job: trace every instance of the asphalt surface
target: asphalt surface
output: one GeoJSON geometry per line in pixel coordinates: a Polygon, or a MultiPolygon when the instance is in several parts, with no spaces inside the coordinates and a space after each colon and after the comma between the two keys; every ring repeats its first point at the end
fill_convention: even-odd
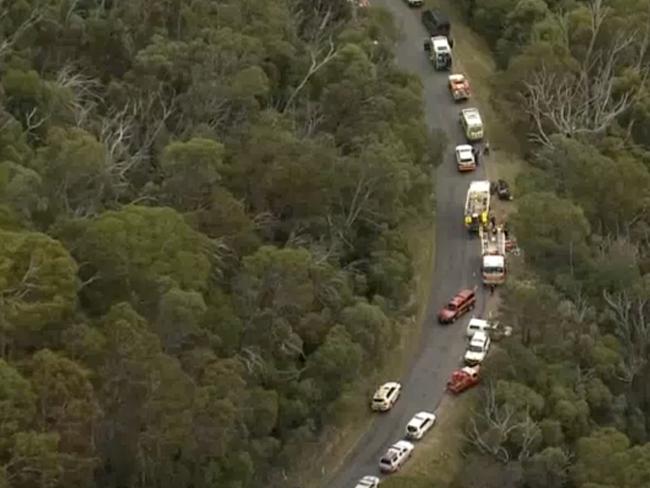
{"type": "MultiPolygon", "coordinates": [[[[353,488],[361,477],[368,475],[380,476],[378,462],[391,444],[403,438],[405,426],[417,411],[435,411],[444,396],[447,381],[452,371],[461,365],[466,344],[464,333],[471,314],[449,326],[437,325],[436,312],[460,289],[477,285],[478,301],[475,312],[478,316],[484,308],[486,296],[480,282],[480,259],[477,238],[471,239],[463,225],[463,206],[470,181],[488,179],[482,164],[474,173],[459,174],[455,167],[454,146],[465,142],[458,120],[460,108],[473,105],[471,101],[456,105],[451,98],[447,86],[448,72],[436,72],[423,51],[423,41],[428,36],[420,21],[420,9],[409,9],[404,1],[397,0],[374,0],[373,4],[384,7],[392,12],[402,31],[402,37],[396,48],[397,63],[402,69],[419,75],[423,83],[426,122],[432,128],[442,129],[448,137],[447,153],[442,164],[437,170],[436,193],[437,202],[436,219],[436,251],[433,284],[422,329],[419,349],[414,356],[405,376],[398,379],[402,384],[402,396],[390,412],[377,415],[371,426],[345,460],[341,469],[323,481],[323,488],[353,488]]],[[[386,378],[387,382],[398,378],[386,378]]]]}

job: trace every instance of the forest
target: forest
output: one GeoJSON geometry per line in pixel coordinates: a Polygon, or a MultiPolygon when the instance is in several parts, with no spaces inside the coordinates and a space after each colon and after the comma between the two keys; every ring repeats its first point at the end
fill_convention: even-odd
{"type": "Polygon", "coordinates": [[[518,124],[529,164],[516,183],[519,206],[510,221],[524,254],[524,262],[511,275],[500,309],[500,319],[514,327],[516,337],[494,350],[486,365],[489,376],[480,394],[480,401],[465,431],[467,465],[456,481],[456,487],[571,488],[642,488],[650,486],[650,111],[650,51],[650,4],[643,0],[463,0],[463,10],[471,26],[489,42],[500,68],[493,85],[501,94],[501,104],[518,124]]]}
{"type": "MultiPolygon", "coordinates": [[[[240,488],[279,485],[284,471],[300,461],[301,450],[332,422],[352,383],[382,365],[406,318],[413,314],[413,264],[403,228],[409,221],[433,218],[432,174],[445,142],[423,124],[420,80],[396,69],[390,47],[398,34],[385,11],[357,9],[345,0],[0,0],[0,488],[240,488]]],[[[643,398],[630,398],[619,416],[621,427],[643,424],[643,398]]],[[[604,334],[596,339],[602,350],[616,359],[613,339],[604,334]]],[[[611,250],[641,249],[641,238],[613,243],[611,250]]],[[[619,163],[646,170],[628,151],[619,163]]],[[[640,272],[630,273],[615,279],[640,280],[640,272]]],[[[643,378],[643,365],[635,365],[635,382],[643,378]]],[[[622,299],[619,290],[611,290],[612,301],[622,299]]]]}

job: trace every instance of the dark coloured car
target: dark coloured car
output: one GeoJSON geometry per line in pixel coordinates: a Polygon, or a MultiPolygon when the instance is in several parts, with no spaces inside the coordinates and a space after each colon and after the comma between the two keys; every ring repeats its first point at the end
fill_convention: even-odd
{"type": "Polygon", "coordinates": [[[429,9],[422,12],[421,17],[422,22],[430,36],[444,36],[450,39],[451,33],[451,27],[449,19],[445,14],[438,10],[433,10],[429,9]]]}

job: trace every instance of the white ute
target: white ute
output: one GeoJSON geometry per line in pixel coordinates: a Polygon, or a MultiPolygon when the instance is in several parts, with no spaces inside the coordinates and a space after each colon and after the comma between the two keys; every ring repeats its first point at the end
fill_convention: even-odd
{"type": "Polygon", "coordinates": [[[401,440],[392,445],[381,459],[378,465],[382,473],[392,473],[398,470],[412,454],[415,445],[407,441],[401,440]]]}
{"type": "Polygon", "coordinates": [[[420,440],[424,435],[436,422],[436,415],[429,412],[419,412],[410,420],[406,428],[406,437],[409,439],[420,440]]]}
{"type": "Polygon", "coordinates": [[[374,476],[368,476],[370,475],[362,477],[354,488],[376,488],[379,486],[380,480],[378,477],[374,476]]]}
{"type": "Polygon", "coordinates": [[[401,384],[396,382],[388,382],[381,386],[380,386],[373,396],[371,404],[371,409],[375,411],[387,411],[391,409],[401,394],[401,384]]]}
{"type": "Polygon", "coordinates": [[[464,358],[466,364],[473,366],[482,363],[486,356],[490,345],[490,338],[487,332],[483,331],[478,331],[473,334],[464,358]]]}

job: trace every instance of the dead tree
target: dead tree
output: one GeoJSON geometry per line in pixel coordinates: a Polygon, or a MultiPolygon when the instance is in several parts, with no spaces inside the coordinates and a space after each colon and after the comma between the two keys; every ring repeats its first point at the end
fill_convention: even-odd
{"type": "Polygon", "coordinates": [[[95,111],[102,100],[100,92],[101,84],[98,80],[84,75],[68,63],[58,72],[55,81],[56,85],[68,91],[71,97],[67,103],[67,107],[74,119],[76,127],[87,128],[90,122],[90,117],[95,111]]]}
{"type": "Polygon", "coordinates": [[[603,23],[609,12],[602,4],[602,0],[592,0],[589,7],[590,17],[590,39],[577,69],[560,72],[550,70],[546,65],[533,74],[524,84],[525,111],[534,125],[534,130],[531,136],[532,140],[544,146],[552,146],[551,134],[558,133],[571,137],[586,135],[600,135],[607,131],[619,116],[628,110],[635,100],[639,89],[628,89],[620,93],[615,93],[615,83],[623,53],[630,51],[638,45],[634,67],[645,81],[647,73],[641,62],[647,50],[648,34],[641,36],[635,31],[618,35],[611,45],[601,49],[595,48],[603,23]]]}
{"type": "Polygon", "coordinates": [[[650,345],[650,321],[646,321],[645,314],[649,299],[632,294],[626,290],[612,294],[604,289],[603,298],[613,313],[616,327],[615,334],[624,348],[623,361],[623,374],[618,378],[627,383],[632,383],[636,376],[644,369],[648,362],[648,353],[650,345]]]}
{"type": "Polygon", "coordinates": [[[496,398],[496,388],[494,384],[489,384],[485,390],[481,410],[475,411],[471,417],[470,425],[465,436],[467,442],[484,454],[489,455],[506,465],[511,459],[511,454],[504,444],[517,432],[521,437],[521,447],[517,457],[522,461],[531,455],[530,449],[539,437],[539,429],[536,422],[530,418],[527,412],[517,412],[510,404],[500,404],[496,398]]]}
{"type": "Polygon", "coordinates": [[[309,48],[310,61],[310,65],[307,72],[291,94],[284,107],[283,112],[285,112],[291,107],[299,93],[302,91],[312,77],[332,60],[337,56],[337,50],[331,37],[328,41],[328,47],[326,51],[322,48],[309,48]]]}
{"type": "MultiPolygon", "coordinates": [[[[13,48],[16,42],[18,42],[22,35],[30,28],[42,19],[42,13],[40,8],[35,8],[30,13],[28,17],[20,23],[16,29],[9,33],[4,33],[4,38],[0,43],[0,60],[2,60],[13,48]]],[[[3,21],[9,14],[9,5],[15,0],[0,0],[0,21],[3,21]]]]}

